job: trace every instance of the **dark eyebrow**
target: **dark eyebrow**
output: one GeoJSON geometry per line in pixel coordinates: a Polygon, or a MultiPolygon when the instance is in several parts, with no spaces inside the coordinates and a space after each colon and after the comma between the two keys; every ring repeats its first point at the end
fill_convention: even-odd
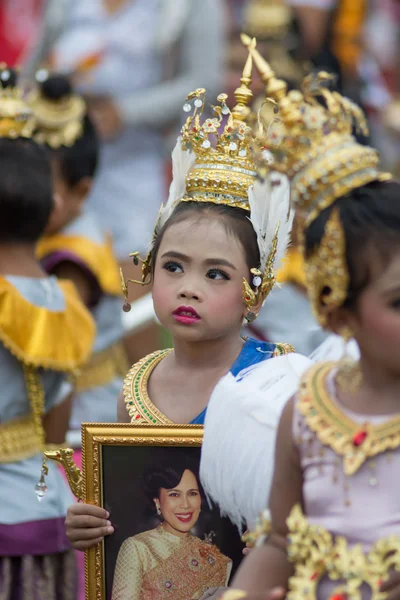
{"type": "Polygon", "coordinates": [[[232,263],[225,259],[219,258],[209,258],[203,262],[207,265],[222,265],[227,266],[235,270],[236,270],[236,268],[232,263]]]}
{"type": "MultiPolygon", "coordinates": [[[[235,270],[237,270],[233,264],[227,260],[222,258],[209,258],[204,261],[204,265],[221,265],[229,267],[235,270]]],[[[187,256],[177,251],[172,250],[165,252],[162,256],[162,258],[169,257],[178,259],[183,261],[190,262],[191,259],[187,256]]]]}
{"type": "Polygon", "coordinates": [[[167,257],[176,258],[185,261],[190,261],[190,258],[183,254],[179,252],[171,250],[166,252],[162,255],[162,258],[167,257]]]}

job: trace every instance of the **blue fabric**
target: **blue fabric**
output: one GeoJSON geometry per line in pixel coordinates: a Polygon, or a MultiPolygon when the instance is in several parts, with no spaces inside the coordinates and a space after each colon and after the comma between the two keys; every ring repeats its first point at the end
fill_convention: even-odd
{"type": "MultiPolygon", "coordinates": [[[[272,357],[276,347],[274,343],[259,341],[248,337],[238,357],[229,371],[236,377],[242,370],[266,360],[272,357]]],[[[205,408],[199,415],[192,420],[190,424],[197,424],[204,425],[207,408],[205,408]]]]}

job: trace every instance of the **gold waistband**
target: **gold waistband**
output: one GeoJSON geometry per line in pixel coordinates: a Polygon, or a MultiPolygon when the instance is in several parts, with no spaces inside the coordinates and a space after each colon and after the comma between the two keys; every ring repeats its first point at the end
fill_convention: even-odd
{"type": "Polygon", "coordinates": [[[33,414],[27,416],[15,419],[6,423],[0,424],[0,463],[8,463],[26,459],[33,456],[41,451],[41,441],[36,429],[33,414]]]}
{"type": "Polygon", "coordinates": [[[77,392],[82,392],[88,389],[105,385],[109,383],[117,377],[124,377],[128,371],[129,365],[123,343],[120,341],[105,350],[94,354],[88,363],[80,370],[76,380],[75,388],[77,392]]]}
{"type": "Polygon", "coordinates": [[[339,584],[332,592],[331,597],[339,594],[349,598],[361,598],[360,588],[364,582],[371,588],[371,600],[379,600],[384,597],[380,591],[380,585],[388,576],[391,569],[400,570],[400,536],[392,536],[376,541],[368,553],[364,552],[361,544],[349,547],[345,538],[341,536],[334,537],[322,527],[308,523],[299,506],[295,506],[292,511],[287,521],[289,531],[288,542],[288,557],[295,566],[295,572],[289,582],[290,591],[287,596],[288,600],[315,600],[317,596],[317,590],[320,580],[325,576],[339,584]]]}

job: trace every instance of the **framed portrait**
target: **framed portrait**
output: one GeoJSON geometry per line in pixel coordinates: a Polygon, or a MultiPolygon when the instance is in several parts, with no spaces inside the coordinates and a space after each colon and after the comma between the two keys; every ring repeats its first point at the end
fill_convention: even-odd
{"type": "Polygon", "coordinates": [[[82,497],[86,502],[101,506],[110,512],[110,519],[116,531],[103,542],[86,553],[86,596],[88,600],[161,600],[169,598],[180,600],[199,599],[208,589],[228,585],[243,556],[243,544],[237,529],[227,518],[222,518],[217,508],[211,506],[204,494],[199,477],[200,455],[204,427],[194,425],[148,426],[97,424],[82,424],[82,497]]]}

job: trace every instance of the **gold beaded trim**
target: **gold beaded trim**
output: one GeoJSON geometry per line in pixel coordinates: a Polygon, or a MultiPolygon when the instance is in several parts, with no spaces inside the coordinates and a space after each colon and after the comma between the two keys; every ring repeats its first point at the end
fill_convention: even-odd
{"type": "Polygon", "coordinates": [[[162,424],[160,425],[174,424],[165,415],[154,406],[148,394],[147,384],[150,376],[155,367],[173,350],[167,349],[154,352],[138,362],[131,368],[126,377],[124,383],[123,391],[125,403],[128,413],[131,418],[131,422],[139,425],[146,424],[162,424]]]}
{"type": "Polygon", "coordinates": [[[38,434],[34,418],[32,414],[19,418],[17,418],[5,423],[0,424],[0,464],[14,462],[26,459],[31,457],[38,453],[42,450],[41,440],[38,434]]]}
{"type": "Polygon", "coordinates": [[[276,347],[274,351],[272,356],[275,357],[291,353],[294,353],[295,351],[294,347],[291,344],[287,343],[276,343],[275,345],[276,347]]]}
{"type": "Polygon", "coordinates": [[[400,446],[400,416],[377,425],[367,422],[360,424],[341,412],[327,391],[327,379],[333,368],[337,367],[337,363],[330,362],[316,365],[309,370],[301,383],[299,395],[298,409],[305,418],[307,424],[312,431],[316,433],[319,440],[322,444],[331,447],[334,452],[343,457],[343,466],[345,475],[351,475],[358,471],[366,460],[386,451],[394,449],[400,446]]]}

